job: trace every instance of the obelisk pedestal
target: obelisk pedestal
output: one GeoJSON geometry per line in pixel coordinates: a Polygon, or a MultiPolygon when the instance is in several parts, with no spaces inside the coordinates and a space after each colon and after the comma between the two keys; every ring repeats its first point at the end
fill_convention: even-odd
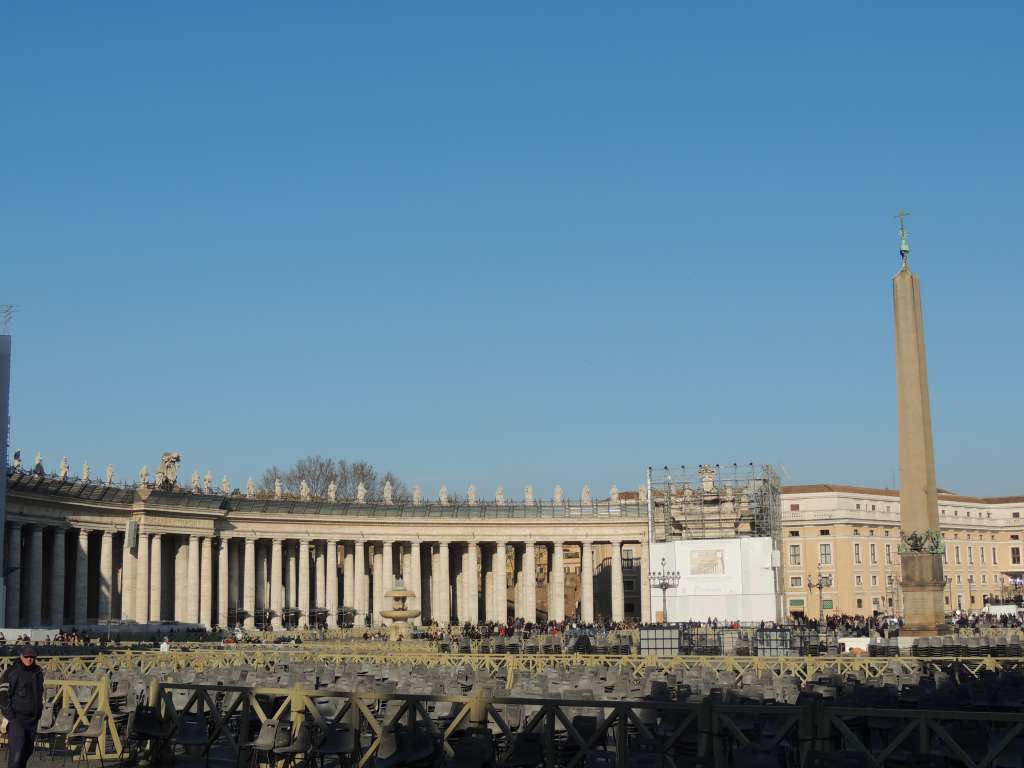
{"type": "Polygon", "coordinates": [[[908,636],[935,634],[946,625],[943,598],[945,586],[942,557],[944,549],[939,524],[933,444],[921,298],[919,278],[909,269],[907,257],[910,251],[901,221],[901,252],[903,267],[893,280],[899,432],[901,543],[900,547],[904,616],[903,634],[908,636]]]}

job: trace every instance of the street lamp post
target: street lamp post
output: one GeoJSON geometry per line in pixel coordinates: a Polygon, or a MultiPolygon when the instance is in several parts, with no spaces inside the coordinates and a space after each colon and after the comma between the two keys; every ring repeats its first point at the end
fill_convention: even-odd
{"type": "Polygon", "coordinates": [[[817,581],[815,581],[812,575],[808,573],[808,579],[807,583],[809,591],[817,590],[819,594],[819,627],[824,624],[824,607],[822,595],[823,589],[832,587],[832,575],[822,574],[821,565],[819,562],[818,567],[817,581]]]}
{"type": "Polygon", "coordinates": [[[659,571],[651,571],[650,576],[651,584],[662,591],[663,599],[663,623],[667,623],[668,616],[667,611],[667,591],[678,586],[681,578],[679,571],[669,571],[666,567],[666,559],[662,558],[660,562],[661,567],[659,571]]]}

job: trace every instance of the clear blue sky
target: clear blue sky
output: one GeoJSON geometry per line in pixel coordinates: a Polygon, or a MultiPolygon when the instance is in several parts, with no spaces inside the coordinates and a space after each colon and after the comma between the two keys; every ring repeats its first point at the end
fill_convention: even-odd
{"type": "Polygon", "coordinates": [[[575,497],[581,488],[636,487],[645,465],[766,462],[785,465],[791,481],[892,485],[897,462],[890,279],[898,267],[895,211],[909,207],[913,265],[923,279],[939,483],[964,493],[1023,493],[1020,215],[1024,124],[1020,3],[576,3],[184,3],[178,4],[9,2],[0,13],[0,301],[16,304],[12,443],[30,458],[38,449],[53,469],[62,454],[129,479],[166,449],[184,453],[183,471],[227,473],[235,484],[307,453],[366,459],[435,495],[439,484],[519,496],[528,482],[547,498],[556,482],[575,497]]]}

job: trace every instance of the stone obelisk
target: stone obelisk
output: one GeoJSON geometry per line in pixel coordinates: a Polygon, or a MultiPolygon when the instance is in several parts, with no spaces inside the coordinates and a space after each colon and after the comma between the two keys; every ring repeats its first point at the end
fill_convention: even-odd
{"type": "Polygon", "coordinates": [[[936,479],[920,285],[919,277],[909,269],[909,247],[903,218],[907,214],[900,212],[900,253],[903,266],[893,280],[899,436],[902,588],[904,608],[904,635],[935,634],[945,624],[943,599],[945,585],[942,558],[944,547],[940,531],[937,502],[936,479]]]}

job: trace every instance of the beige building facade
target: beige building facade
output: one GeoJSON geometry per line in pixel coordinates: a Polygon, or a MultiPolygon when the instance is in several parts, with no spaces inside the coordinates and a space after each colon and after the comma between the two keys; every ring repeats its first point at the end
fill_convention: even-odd
{"type": "MultiPolygon", "coordinates": [[[[785,612],[816,618],[824,606],[824,614],[868,615],[878,612],[900,615],[902,611],[900,556],[900,508],[899,491],[829,484],[784,487],[782,498],[781,550],[785,612]],[[816,586],[819,579],[832,584],[819,591],[816,586]]],[[[987,598],[1004,598],[1012,591],[1012,579],[1023,577],[1024,496],[991,498],[968,497],[940,491],[938,497],[940,527],[945,545],[943,567],[946,579],[944,602],[946,610],[979,611],[987,598]]]]}

